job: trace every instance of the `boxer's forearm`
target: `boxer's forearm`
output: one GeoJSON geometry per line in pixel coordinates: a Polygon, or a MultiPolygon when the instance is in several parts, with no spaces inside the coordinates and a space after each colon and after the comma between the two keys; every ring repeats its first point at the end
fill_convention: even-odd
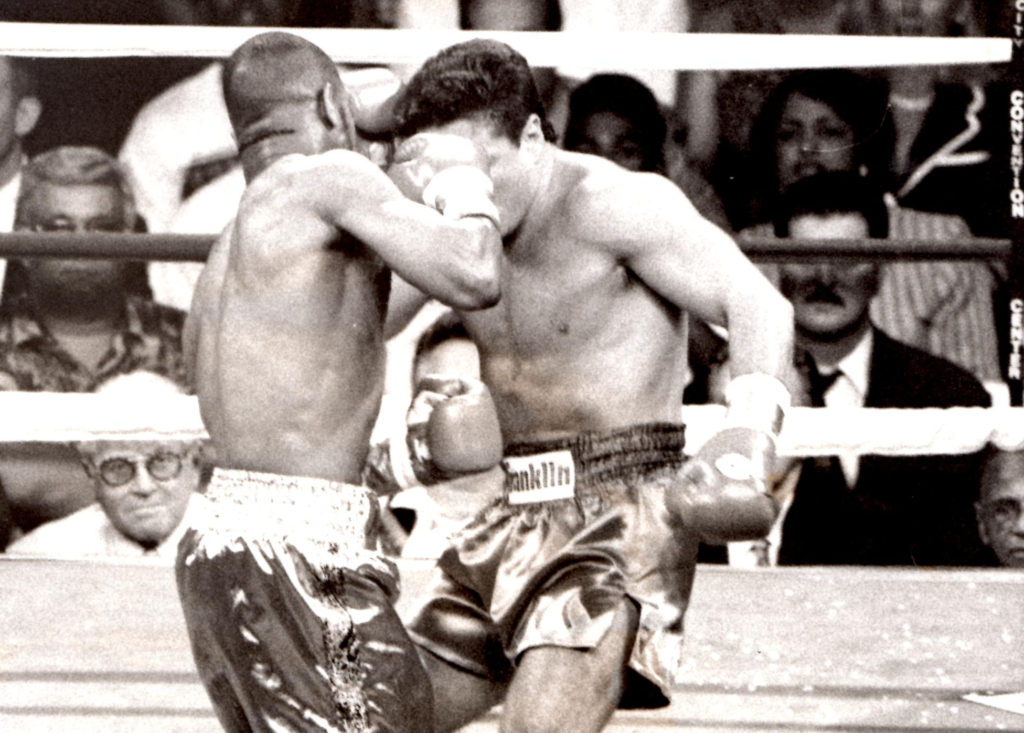
{"type": "Polygon", "coordinates": [[[730,361],[733,377],[753,373],[763,373],[787,382],[793,361],[793,312],[790,303],[762,278],[751,277],[748,281],[738,282],[730,291],[726,307],[730,346],[730,361]]]}

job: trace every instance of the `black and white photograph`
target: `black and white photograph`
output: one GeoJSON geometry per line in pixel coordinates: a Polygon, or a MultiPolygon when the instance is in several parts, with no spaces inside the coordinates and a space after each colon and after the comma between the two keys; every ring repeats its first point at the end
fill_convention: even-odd
{"type": "Polygon", "coordinates": [[[17,733],[489,733],[957,733],[1024,729],[1024,0],[89,0],[0,0],[0,585],[0,729],[17,733]]]}

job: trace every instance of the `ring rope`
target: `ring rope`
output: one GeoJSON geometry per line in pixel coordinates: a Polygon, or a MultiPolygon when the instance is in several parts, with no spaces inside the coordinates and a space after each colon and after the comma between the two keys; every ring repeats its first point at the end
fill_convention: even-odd
{"type": "MultiPolygon", "coordinates": [[[[846,454],[871,454],[895,456],[972,453],[990,443],[1007,450],[1024,449],[1024,407],[906,409],[797,407],[790,410],[778,442],[780,454],[807,456],[846,454]]],[[[0,442],[59,442],[94,439],[140,440],[169,439],[200,439],[206,436],[195,396],[165,395],[144,400],[106,394],[80,393],[0,392],[0,442]]],[[[693,452],[722,425],[726,408],[716,405],[686,405],[680,412],[687,429],[687,452],[693,452]]]]}
{"type": "MultiPolygon", "coordinates": [[[[442,29],[378,29],[288,28],[320,46],[337,62],[386,65],[417,64],[447,46],[473,38],[485,37],[504,41],[522,53],[533,66],[619,67],[629,69],[710,70],[758,70],[796,68],[858,68],[900,65],[992,64],[1010,61],[1012,44],[1009,38],[978,38],[733,34],[685,34],[662,32],[559,31],[553,32],[466,31],[442,29]]],[[[226,57],[248,38],[268,28],[26,23],[0,23],[3,54],[52,57],[226,57]]]]}
{"type": "MultiPolygon", "coordinates": [[[[0,234],[0,257],[44,257],[119,258],[174,261],[204,261],[216,237],[212,235],[169,234],[95,233],[82,234],[62,233],[13,232],[0,234]]],[[[922,239],[829,239],[825,240],[761,238],[737,241],[739,246],[749,257],[762,261],[789,260],[819,256],[899,260],[939,259],[984,260],[1009,257],[1011,245],[1008,239],[965,238],[951,241],[937,241],[922,239]]]]}

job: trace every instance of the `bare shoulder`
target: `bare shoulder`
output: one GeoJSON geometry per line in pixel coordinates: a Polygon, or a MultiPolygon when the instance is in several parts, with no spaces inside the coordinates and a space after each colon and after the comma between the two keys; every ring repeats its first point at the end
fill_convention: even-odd
{"type": "Polygon", "coordinates": [[[692,206],[684,194],[667,178],[657,174],[628,171],[611,162],[596,157],[566,154],[564,161],[575,170],[569,178],[565,199],[566,212],[580,238],[593,241],[620,241],[633,239],[642,234],[649,233],[657,227],[673,227],[685,222],[693,212],[692,206]]]}
{"type": "Polygon", "coordinates": [[[275,209],[299,200],[307,207],[312,196],[328,194],[335,196],[343,195],[347,191],[357,192],[376,179],[386,178],[381,170],[364,156],[353,151],[338,149],[315,155],[289,155],[277,160],[250,182],[242,199],[242,211],[248,206],[268,207],[275,209]]]}

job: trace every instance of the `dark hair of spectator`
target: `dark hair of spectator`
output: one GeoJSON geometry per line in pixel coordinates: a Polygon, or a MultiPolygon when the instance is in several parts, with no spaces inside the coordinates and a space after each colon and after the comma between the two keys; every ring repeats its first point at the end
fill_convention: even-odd
{"type": "Polygon", "coordinates": [[[664,170],[664,143],[667,132],[667,125],[659,104],[653,93],[646,85],[634,78],[623,74],[596,74],[574,90],[570,95],[568,120],[563,143],[566,150],[576,150],[583,141],[587,118],[601,112],[610,112],[628,121],[637,133],[637,139],[643,150],[642,170],[660,172],[664,170]]]}
{"type": "Polygon", "coordinates": [[[439,345],[451,339],[471,339],[462,322],[455,313],[447,312],[438,317],[428,328],[423,331],[416,343],[413,360],[414,364],[418,363],[422,355],[429,352],[439,345]]]}
{"type": "MultiPolygon", "coordinates": [[[[557,31],[561,30],[563,22],[562,12],[559,0],[542,0],[545,6],[543,30],[548,31],[557,31]]],[[[459,0],[459,18],[460,28],[464,30],[472,30],[470,15],[476,0],[459,0]]],[[[518,0],[501,0],[505,2],[514,2],[518,0]]]]}
{"type": "Polygon", "coordinates": [[[530,68],[524,57],[507,45],[496,41],[476,39],[446,48],[427,61],[411,79],[396,106],[397,135],[407,137],[427,128],[445,125],[456,120],[479,117],[492,121],[501,133],[517,144],[523,128],[531,114],[537,114],[541,121],[545,138],[551,142],[557,138],[549,122],[530,68]]]}
{"type": "Polygon", "coordinates": [[[872,78],[844,69],[798,71],[789,75],[775,87],[766,100],[751,130],[750,147],[755,174],[764,190],[766,200],[772,200],[778,193],[776,148],[778,129],[785,106],[791,97],[800,95],[826,105],[852,129],[854,140],[854,165],[858,168],[863,166],[868,176],[884,189],[888,188],[889,170],[895,144],[895,127],[888,110],[888,91],[884,80],[872,78]]]}
{"type": "Polygon", "coordinates": [[[886,239],[889,230],[887,209],[882,191],[870,181],[852,172],[837,171],[819,173],[799,180],[789,187],[778,200],[773,219],[776,237],[788,237],[790,221],[798,217],[807,215],[818,216],[851,213],[861,214],[868,225],[869,237],[886,239]]]}

